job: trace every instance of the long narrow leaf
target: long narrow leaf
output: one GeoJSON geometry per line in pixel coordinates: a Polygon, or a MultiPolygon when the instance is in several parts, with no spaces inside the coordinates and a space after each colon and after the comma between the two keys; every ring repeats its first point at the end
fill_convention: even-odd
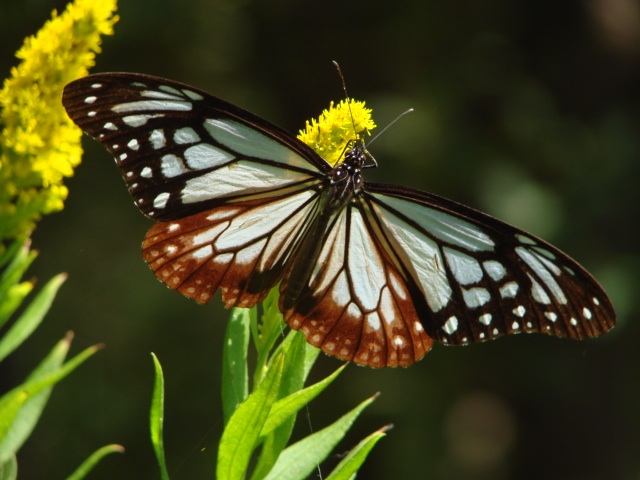
{"type": "Polygon", "coordinates": [[[98,463],[106,456],[113,453],[123,453],[124,449],[121,445],[113,444],[102,447],[90,455],[66,480],[81,480],[85,478],[98,463]]]}
{"type": "Polygon", "coordinates": [[[169,480],[169,476],[166,464],[163,440],[164,397],[164,381],[162,367],[156,355],[152,353],[152,357],[154,365],[155,377],[150,414],[150,429],[152,445],[154,450],[159,467],[162,480],[169,480]]]}
{"type": "Polygon", "coordinates": [[[248,397],[248,382],[247,353],[250,336],[250,309],[234,308],[227,327],[223,351],[222,392],[222,400],[225,425],[238,405],[248,397]]]}
{"type": "Polygon", "coordinates": [[[14,311],[19,307],[23,300],[30,292],[33,288],[33,282],[28,281],[19,282],[26,270],[37,256],[37,252],[29,250],[30,242],[21,243],[15,241],[3,256],[1,266],[4,262],[9,261],[8,265],[2,269],[0,276],[0,328],[4,325],[14,311]]]}
{"type": "Polygon", "coordinates": [[[58,290],[66,278],[66,274],[59,274],[51,279],[41,290],[22,314],[0,341],[0,361],[16,349],[37,327],[41,322],[52,303],[58,290]]]}
{"type": "Polygon", "coordinates": [[[389,425],[371,434],[358,443],[341,461],[325,480],[349,480],[354,477],[360,467],[366,459],[368,455],[378,441],[385,436],[387,431],[392,427],[389,425]]]}
{"type": "MultiPolygon", "coordinates": [[[[0,438],[0,459],[5,459],[9,458],[17,452],[24,442],[30,435],[39,419],[51,393],[52,387],[48,387],[24,402],[10,426],[4,437],[0,438]]],[[[51,351],[40,364],[36,367],[28,377],[27,381],[34,381],[42,378],[46,375],[56,371],[64,361],[69,350],[72,338],[72,334],[68,333],[66,337],[57,343],[51,351]]]]}
{"type": "Polygon", "coordinates": [[[329,426],[307,437],[284,450],[273,468],[265,478],[265,480],[301,480],[307,477],[331,452],[344,436],[361,412],[376,399],[376,395],[366,400],[329,426]]]}
{"type": "MultiPolygon", "coordinates": [[[[302,333],[292,331],[276,350],[276,355],[279,351],[284,357],[284,366],[278,399],[288,396],[292,393],[300,390],[304,382],[304,361],[306,350],[306,342],[302,333]]],[[[251,478],[256,480],[262,478],[271,470],[282,450],[286,447],[294,427],[296,418],[294,414],[287,416],[281,416],[277,426],[271,428],[263,443],[259,458],[251,478]]],[[[266,420],[272,416],[273,406],[266,420]]]]}
{"type": "Polygon", "coordinates": [[[323,391],[326,387],[332,383],[339,374],[343,371],[347,364],[344,364],[324,379],[302,390],[295,392],[288,396],[277,401],[273,406],[261,433],[262,436],[266,436],[283,422],[287,418],[295,414],[323,391]]]}
{"type": "Polygon", "coordinates": [[[217,480],[240,480],[245,478],[246,473],[251,456],[267,416],[273,404],[277,400],[283,369],[283,356],[279,355],[269,369],[264,379],[247,399],[235,410],[226,426],[221,439],[218,453],[217,480]]]}
{"type": "MultiPolygon", "coordinates": [[[[24,404],[31,398],[60,381],[86,360],[98,350],[99,346],[94,346],[86,349],[65,363],[55,371],[32,380],[28,381],[6,393],[0,400],[0,438],[4,438],[15,420],[24,404]]],[[[0,464],[7,459],[1,458],[0,457],[0,464]]]]}

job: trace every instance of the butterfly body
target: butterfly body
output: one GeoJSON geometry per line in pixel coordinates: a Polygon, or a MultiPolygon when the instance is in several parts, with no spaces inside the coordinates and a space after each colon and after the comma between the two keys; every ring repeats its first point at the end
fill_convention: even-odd
{"type": "Polygon", "coordinates": [[[138,208],[155,221],[143,244],[143,258],[163,283],[200,303],[207,303],[219,288],[227,306],[251,307],[263,299],[270,289],[280,284],[280,310],[289,326],[304,332],[308,342],[339,358],[374,367],[411,365],[427,353],[435,341],[450,345],[473,343],[521,332],[538,332],[569,338],[596,337],[614,326],[615,314],[606,293],[581,266],[553,246],[525,232],[463,205],[419,190],[364,181],[363,170],[377,164],[357,137],[347,147],[343,161],[334,167],[301,142],[270,123],[227,102],[181,83],[137,74],[95,74],[67,85],[62,101],[71,118],[112,153],[138,208]]]}

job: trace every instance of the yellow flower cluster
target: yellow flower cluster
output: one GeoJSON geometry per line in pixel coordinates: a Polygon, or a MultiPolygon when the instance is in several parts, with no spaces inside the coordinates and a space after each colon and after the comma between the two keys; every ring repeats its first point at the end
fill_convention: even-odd
{"type": "Polygon", "coordinates": [[[52,17],[36,35],[28,38],[16,55],[22,62],[12,70],[0,93],[0,221],[0,239],[27,237],[41,215],[61,210],[68,191],[62,183],[63,178],[73,175],[73,168],[79,164],[82,152],[80,144],[81,132],[67,117],[60,101],[64,85],[77,78],[86,75],[100,49],[100,35],[113,33],[113,24],[118,20],[115,14],[116,0],[75,0],[59,17],[54,10],[52,17]]]}
{"type": "Polygon", "coordinates": [[[362,133],[369,134],[376,126],[371,117],[371,109],[366,108],[364,102],[349,99],[342,101],[336,105],[331,101],[329,109],[325,109],[317,120],[306,121],[306,129],[299,132],[298,138],[317,152],[321,157],[334,166],[342,159],[342,155],[349,141],[353,140],[362,133]]]}

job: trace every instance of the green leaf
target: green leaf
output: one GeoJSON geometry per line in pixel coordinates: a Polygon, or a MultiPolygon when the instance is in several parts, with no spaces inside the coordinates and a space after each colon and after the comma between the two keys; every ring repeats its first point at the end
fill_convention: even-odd
{"type": "MultiPolygon", "coordinates": [[[[39,419],[51,393],[51,387],[44,389],[39,393],[28,399],[20,409],[5,435],[0,440],[0,460],[4,460],[9,458],[16,453],[33,430],[39,419]]],[[[72,338],[72,334],[68,334],[64,339],[58,342],[47,356],[32,372],[27,378],[27,381],[34,381],[41,378],[57,370],[64,361],[68,352],[72,338]]]]}
{"type": "Polygon", "coordinates": [[[250,310],[243,308],[233,308],[227,328],[223,350],[222,391],[222,401],[225,425],[238,405],[248,397],[248,382],[247,353],[250,336],[250,310]]]}
{"type": "Polygon", "coordinates": [[[277,401],[273,406],[261,433],[262,436],[266,436],[282,423],[289,417],[294,415],[324,390],[329,385],[333,382],[342,371],[346,368],[347,364],[344,364],[326,378],[302,390],[297,391],[277,401]]]}
{"type": "Polygon", "coordinates": [[[221,438],[218,455],[217,474],[217,480],[239,480],[244,479],[251,456],[271,407],[277,399],[281,381],[284,362],[284,357],[279,355],[268,370],[263,380],[248,397],[234,412],[228,422],[221,438]]]}
{"type": "Polygon", "coordinates": [[[23,243],[19,242],[14,242],[4,255],[0,262],[0,266],[10,260],[10,263],[2,271],[0,278],[0,328],[4,325],[10,317],[13,312],[18,308],[23,300],[30,292],[33,288],[33,282],[28,281],[24,282],[19,282],[26,270],[37,256],[37,252],[29,251],[29,246],[30,242],[23,243]]]}
{"type": "MultiPolygon", "coordinates": [[[[25,403],[36,395],[60,381],[86,360],[98,350],[99,346],[93,346],[86,349],[65,363],[53,372],[42,375],[27,381],[21,385],[11,390],[0,398],[0,442],[4,439],[12,427],[25,403]]],[[[0,451],[0,463],[4,462],[9,457],[3,457],[0,451]]]]}
{"type": "Polygon", "coordinates": [[[89,456],[66,480],[81,480],[85,478],[98,463],[100,461],[106,456],[113,453],[123,453],[124,449],[121,445],[113,444],[102,447],[89,456]]]}
{"type": "Polygon", "coordinates": [[[370,452],[378,441],[386,435],[386,432],[393,426],[389,425],[371,434],[361,441],[346,455],[326,479],[327,480],[349,480],[355,477],[355,475],[360,467],[364,462],[370,452]]]}
{"type": "Polygon", "coordinates": [[[22,314],[5,334],[0,341],[0,361],[16,349],[37,327],[41,322],[49,309],[58,290],[66,278],[66,274],[59,274],[51,279],[36,296],[22,314]]]}
{"type": "MultiPolygon", "coordinates": [[[[301,389],[304,382],[304,361],[306,350],[304,336],[292,331],[277,348],[274,355],[283,354],[285,361],[278,399],[285,397],[292,393],[301,389]]],[[[279,423],[270,430],[270,435],[263,437],[264,442],[251,479],[261,479],[271,470],[282,450],[286,447],[295,423],[295,414],[287,417],[281,417],[279,423]]],[[[273,407],[268,416],[267,422],[273,411],[273,407]]]]}
{"type": "Polygon", "coordinates": [[[168,470],[166,464],[163,441],[164,394],[164,381],[162,368],[160,363],[156,356],[152,352],[152,357],[154,365],[155,377],[150,414],[150,426],[151,440],[159,467],[162,480],[169,480],[168,470]]]}
{"type": "Polygon", "coordinates": [[[267,480],[301,480],[307,477],[331,452],[344,436],[361,412],[374,401],[377,394],[362,403],[329,426],[307,437],[287,448],[281,454],[273,468],[265,478],[267,480]]]}
{"type": "Polygon", "coordinates": [[[17,480],[18,467],[17,462],[15,455],[12,455],[11,457],[0,465],[0,480],[17,480]]]}

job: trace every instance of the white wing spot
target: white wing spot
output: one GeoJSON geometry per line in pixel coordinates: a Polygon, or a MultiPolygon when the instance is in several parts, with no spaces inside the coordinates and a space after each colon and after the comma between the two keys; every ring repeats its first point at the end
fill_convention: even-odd
{"type": "Polygon", "coordinates": [[[455,333],[458,327],[458,321],[457,317],[453,316],[451,316],[445,323],[442,328],[447,334],[451,335],[451,334],[455,333]]]}
{"type": "Polygon", "coordinates": [[[95,96],[88,96],[90,97],[86,97],[84,101],[85,103],[90,104],[94,103],[97,99],[97,97],[95,96]]]}
{"type": "Polygon", "coordinates": [[[192,103],[187,101],[167,100],[144,100],[140,101],[137,101],[119,104],[112,107],[112,111],[116,113],[120,113],[136,111],[159,111],[163,110],[176,111],[188,111],[192,110],[192,103]]]}
{"type": "Polygon", "coordinates": [[[172,178],[187,172],[187,170],[183,164],[182,160],[174,154],[166,154],[161,159],[161,170],[164,177],[168,178],[172,178]]]}
{"type": "Polygon", "coordinates": [[[166,251],[168,254],[172,254],[176,252],[177,251],[177,247],[174,245],[169,245],[166,247],[166,251]]]}
{"type": "Polygon", "coordinates": [[[156,196],[154,200],[153,201],[153,206],[158,209],[166,208],[165,207],[169,199],[170,195],[168,192],[163,192],[156,196]]]}
{"type": "Polygon", "coordinates": [[[191,254],[192,257],[196,259],[208,258],[209,257],[213,254],[213,250],[211,245],[206,245],[194,251],[191,254]]]}
{"type": "Polygon", "coordinates": [[[500,294],[502,298],[512,298],[516,296],[519,288],[517,283],[515,282],[509,282],[501,287],[499,290],[500,294]]]}
{"type": "Polygon", "coordinates": [[[377,312],[373,312],[367,315],[367,322],[370,328],[371,328],[376,331],[379,331],[381,327],[381,324],[379,316],[377,312]]]}
{"type": "Polygon", "coordinates": [[[162,148],[166,145],[166,139],[163,130],[159,129],[154,129],[149,136],[149,140],[155,150],[162,148]]]}
{"type": "Polygon", "coordinates": [[[137,128],[146,124],[150,119],[164,116],[164,114],[159,113],[157,114],[149,114],[131,115],[122,117],[123,122],[130,127],[137,128]]]}
{"type": "Polygon", "coordinates": [[[485,313],[478,318],[479,322],[487,326],[490,325],[490,324],[492,320],[492,314],[488,313],[485,313]]]}
{"type": "Polygon", "coordinates": [[[512,324],[512,330],[519,330],[520,328],[520,326],[518,322],[516,321],[515,320],[512,324]]]}
{"type": "Polygon", "coordinates": [[[487,274],[495,281],[500,281],[506,274],[506,270],[503,264],[498,261],[494,260],[489,260],[482,263],[487,274]]]}
{"type": "Polygon", "coordinates": [[[400,347],[404,345],[405,341],[402,337],[398,336],[396,336],[393,341],[394,345],[400,347]]]}
{"type": "Polygon", "coordinates": [[[108,122],[104,124],[103,128],[107,130],[111,130],[114,131],[118,130],[118,129],[115,124],[112,123],[112,122],[108,122]]]}
{"type": "Polygon", "coordinates": [[[492,332],[493,335],[495,336],[499,334],[500,333],[498,329],[499,328],[494,328],[492,332]]]}
{"type": "Polygon", "coordinates": [[[95,111],[91,111],[86,114],[90,117],[92,117],[96,116],[97,112],[95,111]]]}
{"type": "Polygon", "coordinates": [[[486,333],[483,332],[479,333],[479,337],[480,339],[484,339],[485,338],[485,334],[486,333]]]}
{"type": "Polygon", "coordinates": [[[403,300],[407,298],[405,289],[401,281],[397,277],[395,273],[392,270],[389,274],[390,284],[394,292],[403,300]]]}
{"type": "Polygon", "coordinates": [[[551,304],[551,300],[549,296],[539,283],[527,272],[527,275],[531,281],[532,285],[531,290],[532,297],[539,303],[547,305],[551,304]]]}
{"type": "Polygon", "coordinates": [[[101,88],[103,85],[100,83],[95,83],[91,85],[91,88],[96,89],[101,88]]]}
{"type": "Polygon", "coordinates": [[[526,326],[528,329],[532,329],[533,327],[532,323],[531,322],[527,322],[526,326]]]}
{"type": "Polygon", "coordinates": [[[133,177],[134,173],[131,171],[127,171],[129,172],[125,172],[127,173],[125,174],[127,178],[129,178],[133,177]]]}
{"type": "Polygon", "coordinates": [[[193,100],[202,100],[204,97],[200,94],[187,89],[182,89],[182,92],[186,95],[193,100]]]}
{"type": "Polygon", "coordinates": [[[600,305],[600,301],[597,299],[599,298],[593,297],[593,299],[592,299],[594,304],[598,306],[600,305]]]}
{"type": "Polygon", "coordinates": [[[138,150],[140,146],[137,140],[138,139],[131,139],[127,144],[127,146],[131,149],[136,151],[138,150]]]}
{"type": "Polygon", "coordinates": [[[479,282],[483,276],[483,272],[478,262],[472,257],[450,248],[446,247],[443,249],[447,260],[455,278],[461,285],[469,285],[479,282]]]}
{"type": "Polygon", "coordinates": [[[168,230],[169,232],[173,232],[179,229],[180,227],[180,225],[176,223],[174,223],[169,225],[168,230]]]}
{"type": "Polygon", "coordinates": [[[588,308],[584,307],[583,310],[583,314],[586,319],[589,320],[592,318],[592,313],[588,308]]]}
{"type": "Polygon", "coordinates": [[[220,165],[234,158],[235,157],[231,154],[208,144],[202,143],[190,147],[185,150],[184,155],[188,166],[193,169],[198,170],[206,169],[220,165]]]}
{"type": "Polygon", "coordinates": [[[571,317],[570,321],[571,325],[576,326],[578,325],[578,321],[573,317],[571,317]]]}
{"type": "Polygon", "coordinates": [[[522,234],[515,234],[516,237],[521,243],[531,245],[537,245],[537,242],[530,238],[522,234]]]}
{"type": "Polygon", "coordinates": [[[487,303],[491,298],[490,293],[484,288],[477,287],[467,290],[462,288],[463,299],[465,303],[468,308],[477,308],[487,303]]]}
{"type": "Polygon", "coordinates": [[[127,153],[123,153],[118,157],[120,161],[124,161],[128,156],[127,153]]]}
{"type": "Polygon", "coordinates": [[[148,178],[152,178],[152,175],[153,173],[151,168],[147,166],[146,166],[141,170],[140,175],[141,177],[148,178]]]}
{"type": "Polygon", "coordinates": [[[557,314],[553,312],[545,312],[544,315],[546,318],[552,322],[555,322],[557,319],[557,314]]]}
{"type": "Polygon", "coordinates": [[[180,144],[187,144],[199,142],[201,140],[200,137],[193,128],[189,127],[184,127],[176,130],[173,136],[175,143],[180,144]]]}
{"type": "Polygon", "coordinates": [[[416,321],[414,324],[414,328],[416,332],[420,332],[424,331],[424,327],[422,325],[419,321],[416,321]]]}
{"type": "Polygon", "coordinates": [[[538,247],[534,247],[533,250],[538,253],[546,257],[551,260],[556,260],[557,256],[548,250],[538,247]]]}
{"type": "Polygon", "coordinates": [[[117,150],[120,147],[119,144],[113,144],[112,147],[113,150],[117,150]]]}
{"type": "Polygon", "coordinates": [[[522,317],[525,315],[526,311],[525,307],[521,305],[516,308],[513,311],[514,314],[520,317],[522,317]]]}

